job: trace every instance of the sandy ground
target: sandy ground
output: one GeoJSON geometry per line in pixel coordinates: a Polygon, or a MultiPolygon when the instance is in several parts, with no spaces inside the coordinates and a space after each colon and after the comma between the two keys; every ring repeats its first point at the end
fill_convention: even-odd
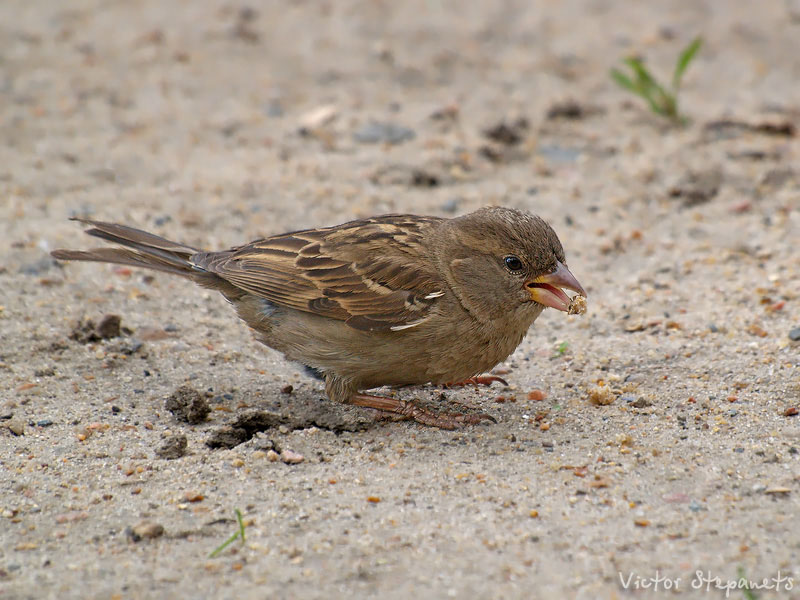
{"type": "Polygon", "coordinates": [[[0,598],[724,598],[729,580],[774,579],[759,598],[800,598],[800,415],[800,344],[789,337],[800,324],[800,61],[800,10],[795,2],[521,2],[357,1],[271,3],[4,0],[0,13],[0,598]],[[392,211],[458,215],[491,203],[530,209],[551,221],[564,243],[571,269],[591,294],[584,317],[545,311],[516,353],[498,369],[511,386],[455,390],[407,389],[398,393],[451,411],[463,404],[492,413],[499,422],[452,432],[375,419],[373,412],[330,404],[318,382],[255,341],[221,298],[180,279],[99,265],[53,263],[49,249],[92,245],[69,215],[126,222],[198,246],[220,249],[272,233],[392,211]],[[680,101],[692,124],[673,128],[613,85],[607,70],[635,52],[666,76],[682,46],[699,33],[706,44],[688,73],[680,101]],[[166,410],[166,398],[186,384],[212,409],[206,421],[190,425],[166,410]],[[121,315],[123,335],[101,340],[84,323],[121,315]],[[246,540],[209,559],[210,552],[236,531],[235,509],[244,516],[246,540]],[[498,143],[485,134],[502,122],[514,133],[498,143]],[[303,462],[270,461],[271,451],[300,453],[303,462]],[[179,458],[162,458],[158,451],[166,441],[179,458]],[[209,439],[228,440],[230,448],[209,448],[209,439]]]}

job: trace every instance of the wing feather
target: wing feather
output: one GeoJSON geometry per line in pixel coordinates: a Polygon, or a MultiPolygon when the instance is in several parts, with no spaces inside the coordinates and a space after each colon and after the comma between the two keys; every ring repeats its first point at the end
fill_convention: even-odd
{"type": "Polygon", "coordinates": [[[241,289],[283,306],[345,321],[348,325],[361,330],[400,330],[413,327],[424,321],[433,305],[444,293],[445,284],[438,275],[424,242],[427,234],[441,223],[442,219],[409,215],[388,215],[367,220],[350,222],[336,227],[301,231],[271,237],[224,252],[196,253],[190,260],[197,267],[214,273],[241,289]]]}

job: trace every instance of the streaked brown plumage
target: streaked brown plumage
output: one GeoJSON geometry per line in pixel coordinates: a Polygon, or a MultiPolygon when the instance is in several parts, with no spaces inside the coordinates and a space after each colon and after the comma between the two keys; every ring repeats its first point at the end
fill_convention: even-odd
{"type": "Polygon", "coordinates": [[[230,301],[261,342],[324,374],[327,394],[332,400],[391,411],[430,425],[448,428],[485,419],[487,415],[437,414],[401,400],[368,395],[360,391],[385,385],[438,384],[462,381],[489,370],[512,353],[546,305],[566,311],[569,300],[561,287],[586,294],[566,267],[563,249],[554,231],[540,218],[515,209],[486,208],[455,219],[406,215],[387,215],[325,228],[305,230],[274,236],[222,252],[204,252],[127,226],[77,219],[92,226],[86,233],[123,246],[85,251],[57,250],[51,254],[58,259],[108,262],[150,268],[187,277],[205,287],[219,291],[230,301]]]}

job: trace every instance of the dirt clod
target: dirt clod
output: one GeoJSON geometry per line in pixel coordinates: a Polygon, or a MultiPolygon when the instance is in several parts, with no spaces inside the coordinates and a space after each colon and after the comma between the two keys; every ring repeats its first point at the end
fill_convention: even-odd
{"type": "Polygon", "coordinates": [[[183,457],[186,454],[188,443],[186,435],[172,435],[167,437],[159,448],[155,451],[156,455],[160,458],[171,460],[183,457]]]}
{"type": "Polygon", "coordinates": [[[198,424],[205,420],[210,413],[211,409],[206,398],[197,391],[189,386],[181,386],[166,399],[165,404],[165,409],[171,412],[180,420],[192,424],[198,424]]]}
{"type": "Polygon", "coordinates": [[[120,315],[110,314],[106,314],[96,326],[92,319],[85,319],[78,323],[73,329],[69,338],[83,344],[118,337],[122,334],[121,319],[120,315]]]}

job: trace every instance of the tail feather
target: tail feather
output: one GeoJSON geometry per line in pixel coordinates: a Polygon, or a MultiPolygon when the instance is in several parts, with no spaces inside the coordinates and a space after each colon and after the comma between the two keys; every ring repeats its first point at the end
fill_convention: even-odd
{"type": "Polygon", "coordinates": [[[59,249],[50,253],[56,259],[103,262],[139,267],[143,267],[188,277],[196,275],[198,271],[189,259],[200,251],[193,247],[171,241],[144,231],[122,225],[79,218],[72,219],[93,226],[85,233],[120,245],[126,248],[99,248],[83,251],[59,249]]]}

